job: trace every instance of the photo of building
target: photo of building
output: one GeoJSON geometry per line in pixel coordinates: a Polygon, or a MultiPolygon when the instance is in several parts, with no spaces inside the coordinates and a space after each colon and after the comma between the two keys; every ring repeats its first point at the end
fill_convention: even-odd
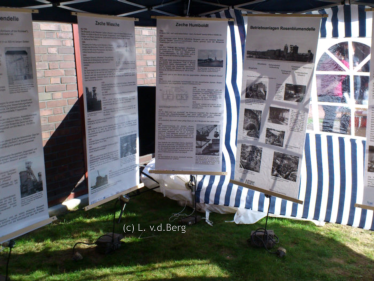
{"type": "Polygon", "coordinates": [[[25,168],[27,169],[19,172],[20,184],[20,188],[21,198],[34,194],[43,190],[42,173],[38,172],[37,177],[36,177],[32,168],[31,169],[32,163],[31,161],[25,161],[25,168]]]}
{"type": "Polygon", "coordinates": [[[92,87],[92,92],[91,90],[90,92],[88,87],[86,87],[86,92],[87,110],[89,112],[99,111],[102,110],[102,104],[101,99],[99,99],[100,94],[98,93],[97,92],[97,87],[92,87]]]}
{"type": "Polygon", "coordinates": [[[299,53],[299,46],[294,44],[285,44],[283,48],[275,49],[269,49],[261,51],[257,50],[248,50],[246,56],[247,59],[257,59],[278,60],[288,61],[305,62],[313,62],[314,54],[309,50],[305,53],[299,53]]]}
{"type": "Polygon", "coordinates": [[[218,125],[197,124],[196,127],[196,155],[210,155],[217,156],[219,155],[220,135],[220,130],[218,125]]]}
{"type": "Polygon", "coordinates": [[[267,128],[266,131],[266,136],[265,140],[266,144],[274,145],[276,146],[283,147],[285,135],[285,131],[281,131],[270,128],[267,128]]]}
{"type": "MultiPolygon", "coordinates": [[[[108,175],[101,176],[99,170],[97,170],[97,174],[95,182],[96,183],[92,186],[91,187],[92,190],[105,185],[108,184],[108,175]]],[[[95,172],[94,172],[90,174],[93,179],[94,177],[95,172]]]]}
{"type": "Polygon", "coordinates": [[[250,145],[242,144],[241,148],[240,167],[241,168],[252,171],[256,172],[260,172],[262,153],[262,148],[260,147],[250,145]]]}
{"type": "Polygon", "coordinates": [[[278,152],[274,152],[273,162],[272,167],[272,176],[281,178],[295,182],[297,181],[297,174],[299,161],[299,157],[286,154],[278,152]]]}
{"type": "Polygon", "coordinates": [[[137,134],[133,134],[129,135],[120,137],[120,157],[123,158],[132,155],[136,154],[137,148],[137,142],[136,144],[137,138],[137,134]]]}
{"type": "Polygon", "coordinates": [[[198,50],[198,67],[223,67],[223,54],[222,50],[198,50]]]}
{"type": "Polygon", "coordinates": [[[306,86],[304,85],[298,85],[292,84],[286,83],[288,84],[285,84],[284,96],[284,100],[286,101],[301,102],[303,101],[306,93],[306,86]]]}
{"type": "Polygon", "coordinates": [[[244,111],[243,131],[243,135],[245,135],[249,137],[258,138],[259,138],[260,134],[261,120],[262,111],[258,110],[246,109],[244,111]]]}
{"type": "Polygon", "coordinates": [[[269,115],[268,122],[270,123],[282,125],[288,125],[290,114],[290,110],[285,108],[271,107],[269,109],[269,115]]]}
{"type": "Polygon", "coordinates": [[[22,48],[18,48],[6,47],[5,50],[5,56],[7,71],[9,85],[13,85],[16,81],[20,81],[29,80],[33,79],[33,70],[31,62],[31,56],[30,52],[31,52],[29,47],[22,48]]]}
{"type": "Polygon", "coordinates": [[[374,146],[369,146],[368,161],[368,167],[367,171],[372,173],[373,171],[374,173],[374,146]]]}
{"type": "Polygon", "coordinates": [[[265,84],[265,81],[263,81],[255,82],[251,80],[247,80],[245,92],[245,98],[250,98],[255,99],[266,100],[266,99],[268,88],[267,84],[265,84]]]}

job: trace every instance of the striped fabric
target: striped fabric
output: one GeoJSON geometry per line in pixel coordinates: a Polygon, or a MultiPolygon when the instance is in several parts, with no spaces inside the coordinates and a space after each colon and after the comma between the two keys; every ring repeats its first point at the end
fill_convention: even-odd
{"type": "MultiPolygon", "coordinates": [[[[374,230],[374,221],[373,212],[354,207],[355,202],[361,203],[363,192],[363,176],[365,141],[360,140],[349,137],[329,136],[309,132],[306,136],[306,140],[302,168],[299,199],[305,202],[301,205],[278,198],[272,197],[270,208],[272,214],[286,217],[336,223],[374,230]]],[[[228,27],[226,87],[225,91],[226,121],[227,125],[222,132],[225,137],[225,145],[223,149],[223,171],[227,171],[230,177],[204,176],[198,185],[197,196],[197,202],[202,203],[220,205],[250,209],[256,211],[266,212],[270,201],[261,193],[229,183],[229,178],[233,179],[234,175],[236,148],[236,139],[242,77],[243,58],[245,43],[245,23],[240,11],[234,10],[228,10],[214,15],[210,17],[227,18],[233,18],[236,22],[229,22],[228,27]]],[[[328,14],[327,18],[322,19],[320,35],[324,38],[343,37],[371,37],[371,12],[366,13],[364,6],[354,5],[350,6],[339,6],[312,12],[312,14],[328,14]]]]}

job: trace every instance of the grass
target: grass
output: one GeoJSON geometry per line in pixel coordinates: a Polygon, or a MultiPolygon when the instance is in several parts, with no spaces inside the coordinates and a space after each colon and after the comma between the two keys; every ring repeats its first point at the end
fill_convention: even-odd
{"type": "MultiPolygon", "coordinates": [[[[116,233],[122,233],[123,224],[134,225],[135,233],[127,233],[124,242],[119,250],[109,255],[98,254],[93,246],[78,245],[78,251],[83,255],[83,260],[76,262],[72,260],[72,247],[78,241],[93,242],[101,235],[111,231],[112,227],[113,201],[87,212],[79,210],[68,213],[52,224],[16,239],[16,245],[12,252],[9,269],[11,280],[165,280],[169,279],[186,280],[374,280],[374,236],[372,232],[345,226],[329,224],[320,228],[310,222],[273,218],[269,218],[269,228],[274,230],[280,239],[279,245],[287,249],[287,256],[281,259],[261,249],[251,248],[247,243],[251,230],[264,226],[265,219],[254,225],[239,225],[224,222],[233,218],[233,214],[225,215],[211,214],[210,219],[214,221],[213,228],[202,221],[194,226],[187,227],[185,233],[181,230],[177,231],[151,232],[148,227],[161,225],[166,228],[172,213],[179,212],[182,208],[174,201],[164,198],[160,193],[148,192],[132,199],[127,205],[121,224],[116,226],[116,233]],[[146,239],[138,238],[140,233],[136,228],[149,229],[141,236],[146,239]]],[[[0,273],[5,275],[5,267],[8,249],[0,253],[0,273]]]]}

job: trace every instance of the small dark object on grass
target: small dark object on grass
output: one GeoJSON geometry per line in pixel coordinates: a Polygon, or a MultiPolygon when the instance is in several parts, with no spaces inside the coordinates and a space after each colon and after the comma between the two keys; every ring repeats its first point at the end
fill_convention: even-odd
{"type": "Polygon", "coordinates": [[[279,247],[277,250],[277,255],[281,258],[285,257],[286,255],[286,249],[282,247],[279,247]]]}
{"type": "Polygon", "coordinates": [[[104,254],[108,254],[120,248],[121,244],[120,240],[124,237],[122,234],[112,233],[107,233],[99,238],[95,243],[97,245],[96,249],[98,253],[104,254]]]}
{"type": "Polygon", "coordinates": [[[76,252],[73,257],[73,258],[74,261],[78,261],[83,259],[82,255],[78,252],[76,252]]]}
{"type": "Polygon", "coordinates": [[[194,216],[189,216],[181,219],[179,222],[180,225],[192,225],[200,221],[201,221],[201,216],[197,215],[196,217],[194,216]]]}

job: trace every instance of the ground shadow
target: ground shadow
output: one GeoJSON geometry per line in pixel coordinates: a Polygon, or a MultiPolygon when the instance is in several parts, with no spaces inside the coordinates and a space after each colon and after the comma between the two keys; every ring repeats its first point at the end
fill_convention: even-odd
{"type": "MultiPolygon", "coordinates": [[[[74,243],[80,241],[91,242],[102,234],[111,231],[114,201],[87,212],[78,211],[62,216],[56,223],[24,236],[18,240],[19,249],[14,248],[11,259],[10,268],[12,280],[165,280],[169,279],[190,280],[324,280],[352,280],[360,276],[364,280],[372,279],[374,275],[373,263],[372,259],[353,250],[344,243],[348,238],[337,232],[328,232],[309,222],[270,218],[269,225],[280,238],[280,246],[287,248],[287,257],[281,259],[261,249],[250,247],[247,242],[251,231],[264,225],[264,220],[254,225],[239,225],[224,222],[232,219],[233,214],[225,215],[211,214],[211,218],[215,222],[213,228],[203,222],[186,229],[185,234],[180,231],[149,231],[150,226],[166,228],[171,214],[178,212],[183,208],[174,202],[152,191],[131,199],[126,208],[126,215],[115,231],[119,232],[124,223],[147,230],[144,235],[145,239],[138,239],[139,233],[136,228],[134,233],[127,233],[124,242],[119,250],[109,255],[101,255],[91,246],[81,246],[77,248],[84,258],[79,262],[72,261],[72,250],[74,243]]],[[[2,269],[5,265],[5,258],[1,258],[0,263],[2,269]]],[[[367,245],[372,247],[373,241],[367,245]]],[[[119,213],[117,204],[117,217],[119,213]]]]}

